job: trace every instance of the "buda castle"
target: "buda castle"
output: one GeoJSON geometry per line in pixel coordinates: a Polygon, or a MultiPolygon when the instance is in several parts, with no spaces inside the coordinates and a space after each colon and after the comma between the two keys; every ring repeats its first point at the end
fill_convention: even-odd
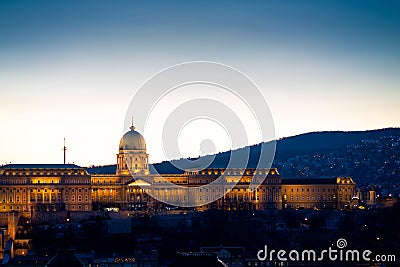
{"type": "Polygon", "coordinates": [[[115,174],[99,174],[91,173],[90,169],[72,164],[10,164],[0,167],[0,214],[15,211],[28,215],[34,212],[87,211],[106,209],[129,210],[160,210],[174,208],[166,203],[185,203],[187,196],[185,189],[198,188],[195,198],[199,201],[195,209],[255,210],[297,208],[327,208],[342,209],[347,207],[355,193],[355,182],[349,177],[321,178],[304,179],[294,178],[290,179],[282,178],[277,168],[261,169],[242,169],[210,168],[199,170],[192,170],[182,173],[169,174],[155,173],[149,169],[145,138],[131,126],[129,131],[124,134],[120,141],[115,174]],[[255,179],[261,184],[255,189],[250,188],[250,182],[255,179]],[[213,187],[202,187],[212,182],[213,187]],[[218,179],[222,175],[223,179],[218,179]]]}

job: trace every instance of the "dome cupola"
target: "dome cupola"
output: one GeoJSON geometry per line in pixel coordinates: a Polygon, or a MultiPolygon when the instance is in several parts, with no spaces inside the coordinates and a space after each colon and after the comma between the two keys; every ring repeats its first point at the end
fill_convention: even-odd
{"type": "Polygon", "coordinates": [[[119,150],[141,150],[145,151],[146,149],[146,143],[144,138],[139,132],[135,131],[135,127],[133,125],[130,127],[130,131],[126,132],[123,136],[120,141],[119,148],[119,150]]]}
{"type": "Polygon", "coordinates": [[[132,121],[132,126],[130,127],[130,131],[126,132],[122,137],[119,144],[119,152],[117,155],[117,167],[116,174],[125,176],[130,175],[149,175],[148,155],[146,151],[146,143],[144,138],[139,132],[135,131],[135,128],[132,121]]]}

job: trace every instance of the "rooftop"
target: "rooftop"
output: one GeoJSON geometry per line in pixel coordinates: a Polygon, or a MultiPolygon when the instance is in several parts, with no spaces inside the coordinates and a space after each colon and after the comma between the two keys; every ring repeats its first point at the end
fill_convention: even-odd
{"type": "Polygon", "coordinates": [[[283,178],[282,180],[282,184],[304,185],[313,184],[336,184],[337,182],[337,178],[283,178]]]}
{"type": "Polygon", "coordinates": [[[6,165],[0,167],[0,168],[5,169],[80,169],[84,168],[74,164],[8,164],[6,165]]]}

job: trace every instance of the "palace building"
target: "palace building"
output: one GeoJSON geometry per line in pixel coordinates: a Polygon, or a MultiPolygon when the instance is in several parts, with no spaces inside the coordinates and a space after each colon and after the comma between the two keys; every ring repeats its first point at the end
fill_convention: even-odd
{"type": "Polygon", "coordinates": [[[92,209],[91,192],[91,177],[85,168],[72,164],[11,164],[3,166],[0,170],[0,202],[1,200],[0,212],[21,211],[19,212],[40,211],[55,211],[72,210],[70,211],[84,210],[88,211],[92,209]]]}
{"type": "Polygon", "coordinates": [[[113,173],[99,174],[93,173],[90,169],[71,164],[10,164],[0,167],[0,213],[15,211],[28,214],[34,212],[78,211],[90,211],[108,207],[123,210],[159,210],[172,207],[164,203],[172,202],[185,203],[189,188],[196,192],[192,199],[197,199],[199,203],[197,209],[225,209],[229,210],[248,209],[252,210],[298,208],[345,208],[350,202],[355,193],[355,182],[349,177],[302,179],[283,179],[276,168],[264,169],[235,169],[211,168],[200,170],[189,170],[183,173],[165,174],[153,173],[149,167],[145,138],[132,126],[128,132],[124,134],[120,141],[116,169],[113,173]],[[249,185],[255,179],[260,185],[257,189],[251,189],[249,185]],[[201,186],[212,183],[213,185],[205,188],[201,186]],[[217,179],[222,175],[223,179],[217,179]],[[157,200],[151,196],[156,196],[157,200]],[[210,204],[201,204],[205,202],[210,204]]]}

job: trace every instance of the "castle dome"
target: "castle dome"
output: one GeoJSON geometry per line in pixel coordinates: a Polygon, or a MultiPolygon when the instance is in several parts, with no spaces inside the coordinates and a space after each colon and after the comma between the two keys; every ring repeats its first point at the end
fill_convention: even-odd
{"type": "Polygon", "coordinates": [[[139,132],[135,131],[135,127],[133,125],[130,127],[130,131],[126,132],[123,136],[120,141],[119,148],[119,150],[146,150],[146,143],[144,138],[139,132]]]}

